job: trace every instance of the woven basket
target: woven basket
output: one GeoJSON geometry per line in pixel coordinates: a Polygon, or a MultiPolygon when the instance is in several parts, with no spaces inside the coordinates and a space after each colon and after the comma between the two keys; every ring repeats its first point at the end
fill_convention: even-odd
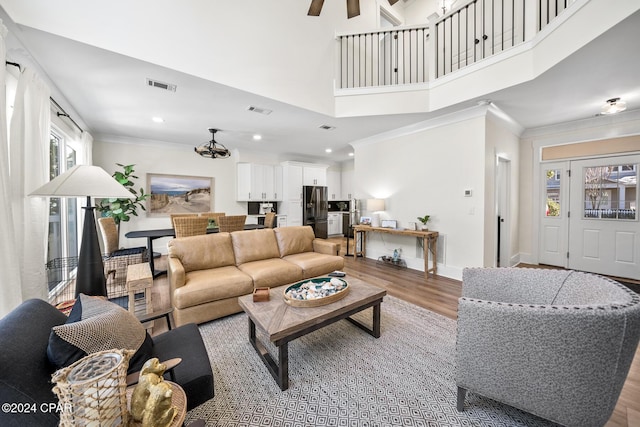
{"type": "Polygon", "coordinates": [[[316,307],[329,304],[339,300],[345,297],[349,290],[348,283],[342,279],[338,279],[346,285],[344,289],[328,296],[320,298],[305,300],[300,300],[291,298],[286,294],[290,289],[299,287],[305,283],[310,282],[321,284],[331,280],[331,277],[320,277],[322,278],[309,279],[298,282],[284,289],[283,294],[285,303],[294,307],[316,307]]]}
{"type": "Polygon", "coordinates": [[[52,376],[52,381],[56,384],[53,389],[58,398],[62,409],[60,419],[60,426],[92,426],[111,427],[127,425],[129,416],[127,410],[126,381],[128,362],[134,351],[114,349],[91,354],[65,368],[56,371],[52,376]]]}

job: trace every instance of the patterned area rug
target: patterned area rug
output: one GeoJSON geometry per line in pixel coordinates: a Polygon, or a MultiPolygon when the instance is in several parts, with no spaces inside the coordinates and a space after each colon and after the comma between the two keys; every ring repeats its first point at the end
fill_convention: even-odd
{"type": "MultiPolygon", "coordinates": [[[[456,409],[455,362],[455,321],[395,298],[386,296],[382,305],[382,336],[377,340],[344,320],[338,322],[289,343],[289,390],[281,391],[248,341],[247,316],[242,313],[201,325],[200,330],[209,353],[215,380],[215,398],[188,413],[185,425],[196,419],[204,419],[208,426],[496,426],[550,426],[555,425],[537,417],[471,393],[467,394],[467,408],[460,414],[456,409]]],[[[362,321],[371,324],[371,308],[355,316],[362,321]]]]}

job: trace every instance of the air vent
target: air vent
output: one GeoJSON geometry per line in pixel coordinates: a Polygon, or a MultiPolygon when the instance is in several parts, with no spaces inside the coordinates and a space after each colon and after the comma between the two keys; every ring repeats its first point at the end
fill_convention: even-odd
{"type": "Polygon", "coordinates": [[[175,92],[177,87],[176,85],[162,82],[147,78],[146,81],[148,86],[166,90],[169,91],[175,92]]]}
{"type": "Polygon", "coordinates": [[[268,115],[272,113],[272,110],[260,108],[261,107],[252,106],[248,106],[247,109],[249,111],[265,115],[268,115]]]}
{"type": "Polygon", "coordinates": [[[328,125],[323,125],[319,126],[320,129],[327,130],[331,130],[335,129],[335,127],[328,125]]]}

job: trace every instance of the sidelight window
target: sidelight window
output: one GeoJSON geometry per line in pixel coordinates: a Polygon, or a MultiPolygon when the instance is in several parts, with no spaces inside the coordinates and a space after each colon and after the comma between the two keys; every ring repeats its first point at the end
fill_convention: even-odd
{"type": "Polygon", "coordinates": [[[546,170],[546,209],[545,216],[550,217],[559,217],[561,213],[560,195],[561,189],[561,170],[557,169],[546,170]]]}

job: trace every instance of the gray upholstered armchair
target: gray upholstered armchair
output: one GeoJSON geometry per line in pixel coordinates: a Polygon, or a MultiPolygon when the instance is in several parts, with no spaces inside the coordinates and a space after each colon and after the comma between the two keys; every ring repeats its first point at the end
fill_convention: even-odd
{"type": "Polygon", "coordinates": [[[521,409],[549,420],[568,426],[601,426],[607,422],[616,404],[638,344],[640,333],[640,296],[618,283],[598,275],[562,270],[507,268],[476,268],[463,271],[463,296],[459,300],[456,362],[457,366],[458,410],[463,410],[467,390],[521,409]]]}

